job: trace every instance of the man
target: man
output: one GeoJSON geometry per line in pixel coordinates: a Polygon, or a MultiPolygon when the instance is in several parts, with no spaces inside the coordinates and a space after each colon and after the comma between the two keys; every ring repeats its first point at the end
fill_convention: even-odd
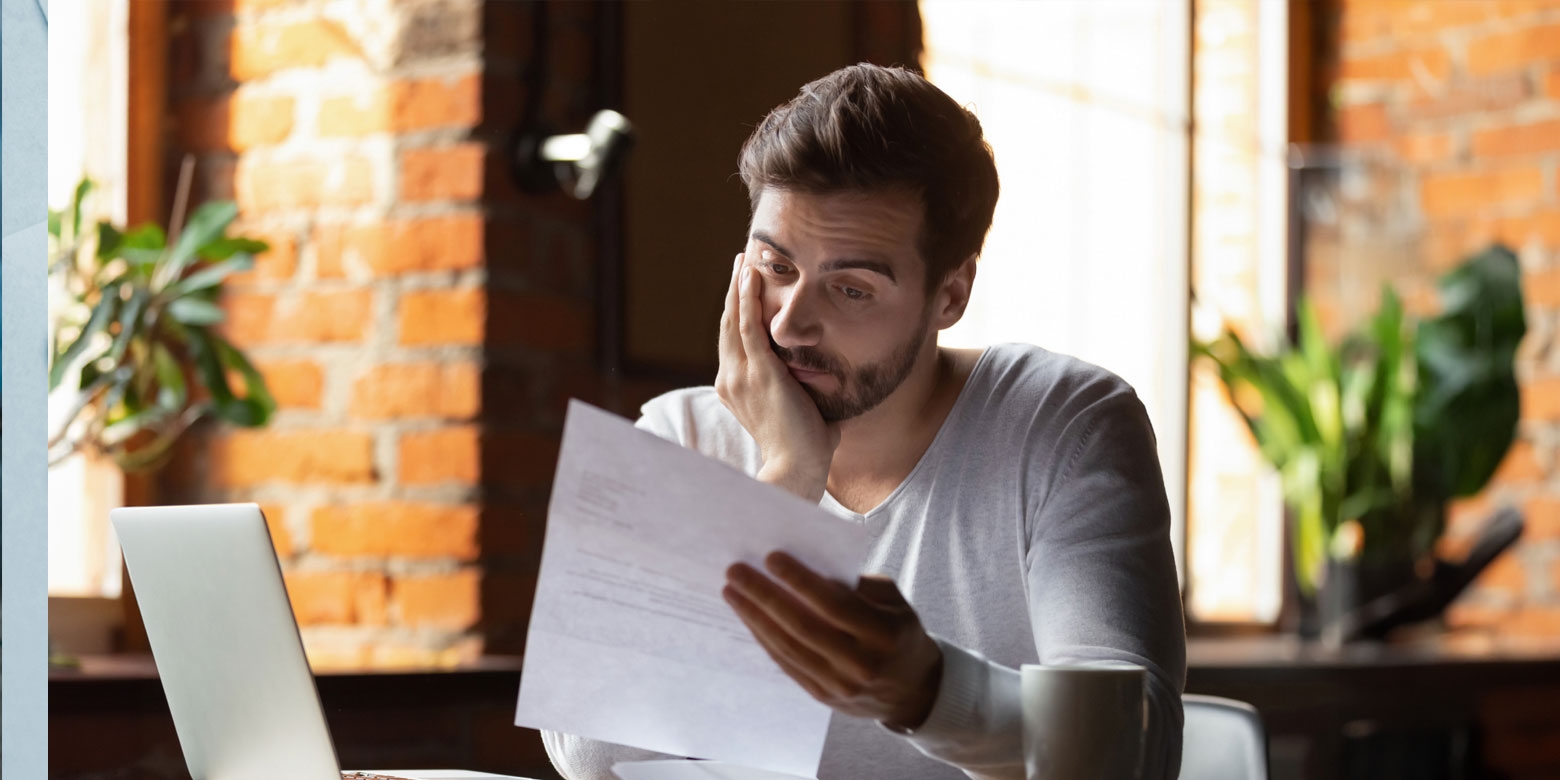
{"type": "MultiPolygon", "coordinates": [[[[923,78],[906,70],[856,65],[818,79],[766,118],[743,147],[739,168],[753,205],[749,239],[734,262],[721,327],[717,384],[665,394],[644,405],[640,426],[711,455],[871,529],[875,539],[864,576],[854,587],[822,579],[782,553],[769,556],[764,571],[733,565],[723,595],[778,665],[806,691],[834,709],[819,779],[1023,777],[1018,667],[1023,663],[1140,665],[1149,671],[1145,778],[1175,777],[1179,767],[1185,632],[1168,531],[1168,508],[1150,423],[1131,387],[1103,369],[1023,344],[961,351],[937,347],[937,332],[958,322],[966,307],[999,189],[994,163],[976,118],[923,78]]],[[[561,734],[543,733],[550,757],[570,780],[610,777],[611,764],[653,754],[561,734]]]]}

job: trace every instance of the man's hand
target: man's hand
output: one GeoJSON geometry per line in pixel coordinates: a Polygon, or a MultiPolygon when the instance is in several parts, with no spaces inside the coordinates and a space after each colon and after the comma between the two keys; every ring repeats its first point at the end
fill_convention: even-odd
{"type": "Polygon", "coordinates": [[[933,705],[941,681],[942,659],[940,648],[922,627],[916,614],[889,578],[863,576],[855,590],[816,574],[785,553],[775,552],[766,557],[765,565],[786,587],[782,587],[751,567],[740,563],[729,568],[723,595],[771,657],[815,699],[844,714],[877,720],[898,728],[916,728],[924,722],[933,705]]]}
{"type": "Polygon", "coordinates": [[[718,397],[757,442],[764,462],[757,478],[779,486],[814,503],[821,499],[826,488],[829,467],[839,440],[838,426],[826,424],[811,398],[770,347],[768,331],[764,324],[760,290],[762,280],[756,269],[746,267],[744,254],[737,254],[720,327],[719,368],[715,384],[718,397]]]}

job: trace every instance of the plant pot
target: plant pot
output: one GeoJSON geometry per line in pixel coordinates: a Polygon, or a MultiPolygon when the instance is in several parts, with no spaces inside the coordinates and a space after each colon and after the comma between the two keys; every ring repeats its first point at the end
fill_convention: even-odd
{"type": "Polygon", "coordinates": [[[1337,630],[1343,618],[1370,601],[1401,589],[1417,577],[1413,559],[1406,555],[1383,559],[1343,561],[1328,559],[1316,593],[1308,598],[1293,585],[1298,607],[1295,629],[1302,638],[1321,641],[1334,647],[1341,644],[1337,630]]]}

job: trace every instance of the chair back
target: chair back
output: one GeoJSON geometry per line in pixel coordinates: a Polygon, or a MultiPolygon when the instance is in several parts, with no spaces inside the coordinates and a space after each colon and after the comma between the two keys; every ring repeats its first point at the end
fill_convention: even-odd
{"type": "Polygon", "coordinates": [[[1266,733],[1260,715],[1252,705],[1236,700],[1202,695],[1188,694],[1183,696],[1184,720],[1181,772],[1181,780],[1268,780],[1266,733]]]}

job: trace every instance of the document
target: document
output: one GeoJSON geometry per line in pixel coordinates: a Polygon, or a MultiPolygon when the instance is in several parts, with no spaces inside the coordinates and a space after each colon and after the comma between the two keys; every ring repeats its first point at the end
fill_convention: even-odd
{"type": "Polygon", "coordinates": [[[557,731],[685,757],[718,760],[756,769],[806,777],[815,777],[831,712],[778,669],[721,597],[727,567],[740,560],[760,569],[767,553],[782,549],[824,576],[854,584],[871,543],[866,529],[704,455],[638,429],[625,420],[575,400],[570,402],[555,479],[522,673],[515,725],[557,731]]]}

